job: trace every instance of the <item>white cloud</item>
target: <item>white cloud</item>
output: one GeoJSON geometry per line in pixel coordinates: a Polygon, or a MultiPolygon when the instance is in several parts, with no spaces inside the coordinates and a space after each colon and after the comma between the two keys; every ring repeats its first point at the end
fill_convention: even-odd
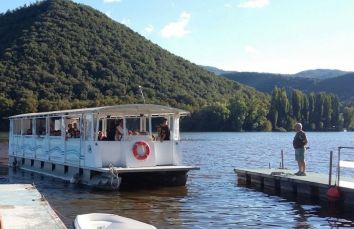
{"type": "Polygon", "coordinates": [[[128,26],[132,23],[131,22],[130,19],[126,18],[123,18],[120,22],[120,23],[125,25],[128,26]]]}
{"type": "Polygon", "coordinates": [[[153,32],[154,30],[154,29],[153,25],[149,24],[145,27],[144,31],[149,34],[153,32]]]}
{"type": "Polygon", "coordinates": [[[103,0],[104,3],[110,3],[121,2],[121,0],[103,0]]]}
{"type": "Polygon", "coordinates": [[[162,37],[166,38],[170,38],[175,37],[180,38],[184,36],[190,32],[186,29],[186,28],[190,20],[191,14],[190,14],[186,12],[182,12],[178,20],[174,22],[171,22],[164,27],[161,31],[161,33],[162,37]]]}
{"type": "Polygon", "coordinates": [[[249,0],[239,4],[238,7],[241,8],[262,8],[268,5],[269,4],[269,0],[249,0]]]}
{"type": "Polygon", "coordinates": [[[107,17],[112,18],[112,12],[111,11],[108,11],[104,13],[107,15],[105,16],[109,16],[107,17]]]}
{"type": "Polygon", "coordinates": [[[258,54],[259,52],[257,49],[250,45],[246,45],[245,47],[244,45],[244,51],[248,54],[255,55],[253,54],[258,54]]]}

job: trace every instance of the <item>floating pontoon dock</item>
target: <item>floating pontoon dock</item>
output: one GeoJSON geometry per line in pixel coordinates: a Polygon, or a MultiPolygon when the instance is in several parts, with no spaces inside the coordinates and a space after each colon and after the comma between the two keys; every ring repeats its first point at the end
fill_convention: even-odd
{"type": "MultiPolygon", "coordinates": [[[[295,176],[293,171],[285,169],[241,169],[233,169],[237,175],[238,184],[248,186],[262,191],[271,190],[277,195],[285,195],[289,194],[298,197],[310,198],[316,200],[327,200],[327,192],[329,187],[328,180],[328,175],[308,172],[306,176],[295,176]]],[[[348,205],[354,205],[354,187],[352,184],[354,181],[352,178],[342,177],[339,185],[343,202],[348,205]]]]}
{"type": "Polygon", "coordinates": [[[62,229],[66,227],[42,195],[38,192],[36,188],[30,184],[1,184],[0,187],[0,229],[25,228],[43,228],[62,229]]]}

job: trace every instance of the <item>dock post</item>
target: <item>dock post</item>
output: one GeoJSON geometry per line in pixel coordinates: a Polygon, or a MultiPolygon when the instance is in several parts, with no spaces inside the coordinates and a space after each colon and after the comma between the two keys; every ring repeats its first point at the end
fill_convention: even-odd
{"type": "Polygon", "coordinates": [[[340,156],[341,152],[341,148],[343,147],[338,147],[338,154],[337,169],[337,177],[338,187],[340,183],[340,162],[341,154],[340,156]]]}
{"type": "Polygon", "coordinates": [[[283,148],[281,151],[281,169],[284,169],[284,161],[283,148]]]}
{"type": "Polygon", "coordinates": [[[330,151],[330,155],[329,166],[329,186],[331,186],[332,178],[332,170],[333,156],[333,151],[330,151]]]}

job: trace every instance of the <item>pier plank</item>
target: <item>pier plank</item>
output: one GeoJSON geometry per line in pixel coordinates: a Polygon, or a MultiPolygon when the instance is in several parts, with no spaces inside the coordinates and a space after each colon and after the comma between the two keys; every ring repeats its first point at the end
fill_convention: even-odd
{"type": "Polygon", "coordinates": [[[47,228],[58,229],[62,229],[66,228],[64,224],[56,214],[47,201],[42,196],[34,186],[30,184],[2,184],[0,187],[0,206],[1,224],[1,228],[5,229],[20,228],[30,228],[43,229],[47,228]]]}
{"type": "MultiPolygon", "coordinates": [[[[237,175],[238,183],[241,185],[246,184],[259,189],[272,189],[276,191],[276,193],[283,194],[287,194],[292,193],[298,196],[305,196],[318,199],[328,199],[326,194],[329,186],[328,182],[329,178],[327,174],[322,174],[311,172],[306,172],[306,176],[297,176],[293,174],[297,171],[282,169],[253,169],[235,168],[234,170],[237,175]]],[[[349,205],[354,205],[354,179],[349,177],[341,177],[339,185],[342,195],[343,200],[349,205]]],[[[332,176],[332,181],[333,183],[336,177],[332,176]]]]}

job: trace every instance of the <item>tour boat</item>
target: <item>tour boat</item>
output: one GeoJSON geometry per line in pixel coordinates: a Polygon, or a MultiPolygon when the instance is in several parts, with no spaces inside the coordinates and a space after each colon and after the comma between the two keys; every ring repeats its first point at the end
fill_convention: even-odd
{"type": "Polygon", "coordinates": [[[186,184],[188,171],[199,169],[198,167],[183,165],[181,161],[179,124],[180,118],[190,113],[180,109],[165,106],[150,104],[127,104],[120,105],[36,113],[21,114],[10,117],[9,150],[9,165],[23,169],[63,179],[75,183],[85,184],[106,189],[118,189],[131,186],[161,185],[168,186],[182,186],[186,184]],[[164,122],[165,127],[160,126],[164,122]],[[170,135],[168,140],[165,136],[170,135]]]}
{"type": "Polygon", "coordinates": [[[112,214],[98,213],[91,213],[89,214],[77,215],[73,224],[75,229],[99,229],[97,228],[104,229],[155,229],[157,228],[152,225],[135,220],[128,218],[112,214]]]}

